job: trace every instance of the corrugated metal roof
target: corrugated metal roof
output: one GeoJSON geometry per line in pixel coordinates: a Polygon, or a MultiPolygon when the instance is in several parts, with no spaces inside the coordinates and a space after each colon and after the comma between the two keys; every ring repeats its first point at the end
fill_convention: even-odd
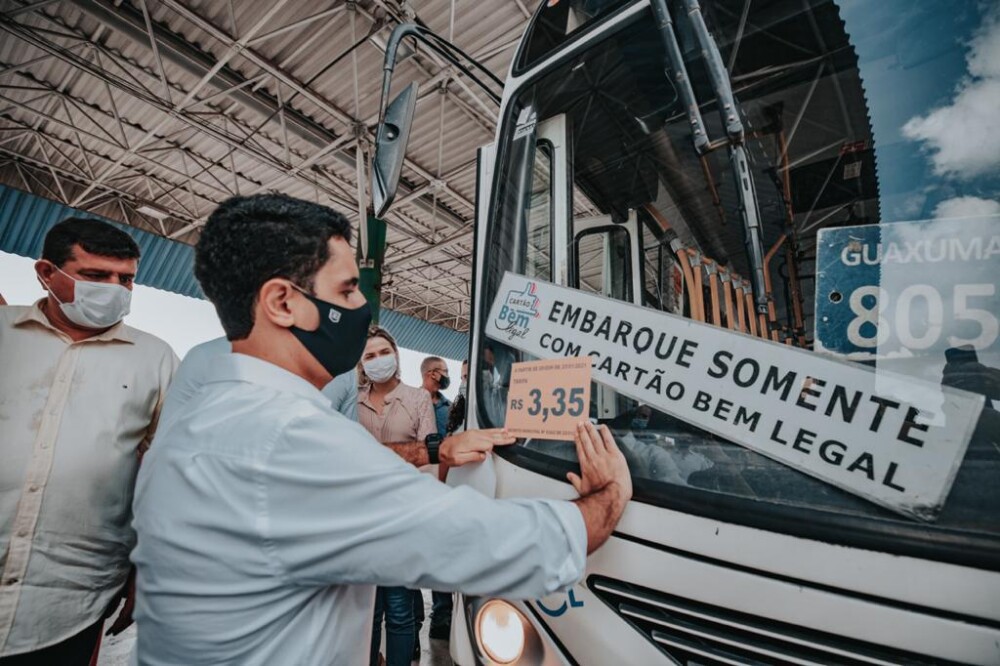
{"type": "MultiPolygon", "coordinates": [[[[0,184],[0,250],[32,258],[40,257],[45,235],[58,222],[69,217],[100,219],[121,229],[134,238],[143,253],[136,280],[140,284],[188,296],[205,299],[204,295],[193,273],[194,248],[190,245],[170,240],[120,223],[0,184]]],[[[469,342],[468,335],[397,312],[383,308],[381,312],[381,324],[393,333],[400,345],[424,353],[455,359],[467,358],[469,342]]]]}
{"type": "MultiPolygon", "coordinates": [[[[394,25],[415,18],[448,37],[454,12],[454,42],[503,78],[529,13],[524,2],[485,3],[474,0],[413,0],[402,4],[385,0],[289,2],[251,37],[250,31],[271,12],[275,3],[262,0],[68,0],[26,7],[0,21],[0,67],[5,77],[0,97],[0,182],[191,245],[198,240],[198,226],[218,203],[232,195],[274,190],[333,206],[358,223],[354,132],[365,125],[370,140],[381,89],[382,49],[394,25]],[[139,211],[149,204],[169,215],[153,220],[139,211]],[[147,9],[158,47],[154,54],[142,9],[147,9]],[[174,107],[190,94],[194,96],[181,110],[174,107]],[[337,136],[340,148],[326,150],[337,136]],[[217,63],[216,77],[204,77],[217,63]]],[[[447,95],[436,94],[436,87],[454,74],[448,64],[420,46],[416,55],[399,62],[393,86],[397,91],[412,80],[422,84],[399,197],[390,214],[383,295],[397,310],[463,331],[468,328],[476,147],[492,140],[496,109],[462,77],[447,84],[447,95]],[[441,243],[460,229],[465,232],[458,242],[441,243]],[[411,187],[421,189],[416,198],[404,196],[411,187]],[[408,256],[426,248],[428,254],[408,256]]]]}

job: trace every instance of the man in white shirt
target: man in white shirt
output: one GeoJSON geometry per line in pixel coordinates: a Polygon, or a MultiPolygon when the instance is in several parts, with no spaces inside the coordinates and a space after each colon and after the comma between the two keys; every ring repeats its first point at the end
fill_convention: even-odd
{"type": "MultiPolygon", "coordinates": [[[[578,436],[582,476],[569,475],[581,498],[573,502],[541,500],[493,500],[467,488],[448,488],[375,441],[361,426],[332,411],[319,388],[358,363],[371,315],[360,291],[347,219],[326,207],[278,195],[259,195],[225,201],[208,219],[196,250],[195,273],[219,315],[234,352],[211,359],[200,394],[164,423],[140,471],[135,498],[138,658],[143,665],[241,664],[363,664],[368,658],[375,584],[398,585],[514,597],[541,597],[579,581],[587,555],[607,539],[632,494],[626,462],[608,433],[582,424],[578,436]]],[[[484,431],[475,438],[446,438],[437,452],[420,443],[410,443],[409,462],[444,460],[457,464],[486,455],[492,442],[510,441],[502,431],[484,431]]]]}
{"type": "MultiPolygon", "coordinates": [[[[35,264],[36,276],[49,295],[33,305],[0,307],[0,595],[0,664],[89,664],[105,616],[116,606],[129,573],[128,556],[136,538],[131,527],[131,501],[140,452],[151,440],[164,396],[178,360],[164,341],[120,323],[128,311],[140,250],[128,234],[107,223],[89,219],[70,219],[54,226],[46,236],[41,259],[35,264]]],[[[129,602],[112,628],[120,632],[132,622],[129,602]]]]}
{"type": "MultiPolygon", "coordinates": [[[[161,422],[165,422],[173,416],[174,412],[199,391],[204,383],[205,374],[212,358],[220,355],[232,353],[232,345],[226,338],[221,337],[199,344],[189,350],[177,370],[166,396],[161,414],[161,422]]],[[[328,399],[332,408],[354,421],[358,420],[357,404],[358,400],[357,376],[353,369],[336,377],[323,388],[322,392],[328,399]]]]}

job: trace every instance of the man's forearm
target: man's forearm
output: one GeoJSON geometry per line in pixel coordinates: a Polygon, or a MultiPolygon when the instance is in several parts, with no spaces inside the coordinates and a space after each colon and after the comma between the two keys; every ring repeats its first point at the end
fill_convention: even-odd
{"type": "Polygon", "coordinates": [[[623,510],[625,502],[621,490],[616,483],[611,483],[600,490],[573,501],[582,513],[586,528],[588,545],[587,550],[588,555],[598,549],[610,536],[623,510]]]}
{"type": "Polygon", "coordinates": [[[395,443],[384,444],[406,461],[415,466],[420,467],[431,463],[426,445],[422,442],[417,442],[395,443]]]}

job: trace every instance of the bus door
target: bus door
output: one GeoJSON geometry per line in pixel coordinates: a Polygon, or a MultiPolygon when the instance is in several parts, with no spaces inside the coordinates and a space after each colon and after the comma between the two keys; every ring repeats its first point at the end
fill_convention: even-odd
{"type": "MultiPolygon", "coordinates": [[[[611,298],[641,305],[642,289],[642,275],[640,270],[641,234],[638,224],[636,213],[633,209],[624,223],[616,224],[609,215],[603,215],[579,218],[574,221],[574,231],[572,254],[571,286],[586,292],[599,294],[611,298]]],[[[595,403],[591,412],[601,420],[614,419],[626,408],[621,397],[613,389],[594,382],[591,393],[595,403]]]]}

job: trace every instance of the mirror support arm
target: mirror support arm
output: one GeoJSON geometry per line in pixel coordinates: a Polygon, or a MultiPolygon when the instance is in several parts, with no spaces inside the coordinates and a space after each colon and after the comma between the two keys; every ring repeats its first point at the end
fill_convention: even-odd
{"type": "Polygon", "coordinates": [[[503,89],[503,82],[480,63],[456,46],[424,27],[414,23],[402,23],[395,28],[386,43],[379,111],[379,123],[383,120],[388,100],[392,76],[397,60],[399,46],[404,38],[413,37],[420,40],[429,48],[433,50],[471,79],[499,106],[500,96],[493,91],[463,63],[456,54],[482,72],[498,86],[503,89]]]}

